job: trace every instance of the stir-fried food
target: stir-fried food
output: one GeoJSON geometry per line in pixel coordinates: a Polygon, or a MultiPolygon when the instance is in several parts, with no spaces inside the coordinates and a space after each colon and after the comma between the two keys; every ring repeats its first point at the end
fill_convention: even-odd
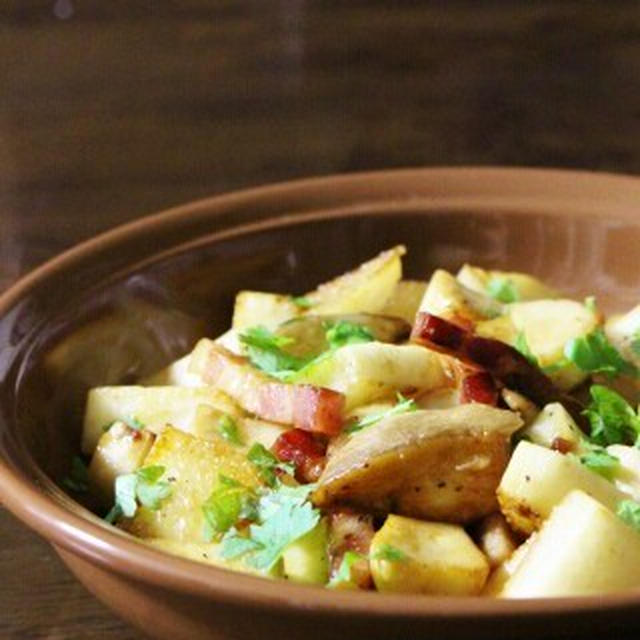
{"type": "Polygon", "coordinates": [[[301,296],[242,290],[237,296],[231,328],[219,338],[203,337],[191,352],[137,385],[94,388],[88,394],[81,451],[64,483],[74,492],[87,491],[107,521],[158,549],[203,563],[262,576],[343,589],[513,598],[600,593],[640,586],[640,340],[640,307],[605,319],[594,297],[575,301],[529,274],[488,270],[466,264],[455,274],[438,268],[427,281],[401,279],[404,247],[398,246],[301,296]]]}

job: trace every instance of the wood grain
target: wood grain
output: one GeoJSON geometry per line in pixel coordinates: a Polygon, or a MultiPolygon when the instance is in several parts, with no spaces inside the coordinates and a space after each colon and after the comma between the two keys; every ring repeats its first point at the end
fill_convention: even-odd
{"type": "MultiPolygon", "coordinates": [[[[0,289],[63,248],[122,222],[180,202],[234,188],[314,174],[415,165],[497,164],[577,167],[638,173],[640,169],[640,10],[637,0],[608,3],[550,0],[526,3],[501,1],[388,2],[369,0],[203,1],[8,0],[0,6],[0,289]]],[[[0,609],[0,638],[140,638],[103,608],[74,581],[46,545],[0,509],[0,609]]]]}

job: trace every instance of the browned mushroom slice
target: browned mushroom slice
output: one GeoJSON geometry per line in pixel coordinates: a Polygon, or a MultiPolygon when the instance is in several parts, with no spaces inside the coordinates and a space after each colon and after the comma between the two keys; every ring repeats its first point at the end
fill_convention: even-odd
{"type": "Polygon", "coordinates": [[[424,410],[393,416],[358,432],[330,458],[313,495],[314,502],[320,507],[337,503],[350,504],[383,513],[392,512],[413,517],[460,523],[465,523],[495,511],[497,507],[495,492],[508,460],[510,435],[522,425],[520,417],[513,412],[475,403],[442,410],[424,410]]]}

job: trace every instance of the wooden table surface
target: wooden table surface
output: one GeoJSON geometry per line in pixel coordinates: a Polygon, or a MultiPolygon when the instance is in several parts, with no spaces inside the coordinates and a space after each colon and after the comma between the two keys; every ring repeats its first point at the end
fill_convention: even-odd
{"type": "MultiPolygon", "coordinates": [[[[399,166],[486,164],[576,167],[639,173],[640,167],[640,3],[538,1],[534,2],[466,1],[412,2],[275,0],[266,1],[142,0],[4,0],[0,10],[0,289],[59,251],[104,229],[180,202],[244,186],[309,175],[399,166]]],[[[47,545],[0,507],[0,638],[133,640],[141,637],[99,604],[76,583],[47,545]]]]}

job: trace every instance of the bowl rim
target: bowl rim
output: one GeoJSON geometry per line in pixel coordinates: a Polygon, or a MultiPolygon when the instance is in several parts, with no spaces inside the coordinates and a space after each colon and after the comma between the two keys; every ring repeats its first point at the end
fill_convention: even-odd
{"type": "MultiPolygon", "coordinates": [[[[401,169],[323,176],[240,190],[193,201],[119,226],[76,245],[29,272],[0,295],[0,316],[4,316],[23,296],[55,273],[69,271],[100,249],[115,246],[126,238],[141,236],[151,229],[168,229],[186,218],[207,218],[261,204],[276,211],[262,223],[233,225],[226,229],[241,233],[301,219],[311,212],[314,217],[374,205],[427,202],[434,208],[505,205],[538,210],[565,204],[559,215],[612,206],[623,217],[633,217],[633,203],[640,201],[640,178],[629,175],[557,169],[490,167],[439,167],[401,169]],[[535,189],[544,189],[544,197],[532,206],[531,197],[535,189]]],[[[485,598],[408,597],[404,594],[340,592],[281,581],[276,590],[272,581],[167,555],[100,523],[95,515],[86,516],[69,509],[43,491],[2,455],[0,459],[0,483],[3,503],[17,517],[53,544],[105,569],[142,582],[222,602],[240,603],[274,612],[295,609],[300,613],[328,613],[340,616],[364,614],[370,617],[403,616],[437,619],[454,617],[458,619],[540,617],[556,614],[574,615],[589,611],[618,611],[640,605],[640,588],[613,594],[564,598],[505,600],[485,598]]],[[[214,240],[224,230],[210,235],[214,240]]]]}

